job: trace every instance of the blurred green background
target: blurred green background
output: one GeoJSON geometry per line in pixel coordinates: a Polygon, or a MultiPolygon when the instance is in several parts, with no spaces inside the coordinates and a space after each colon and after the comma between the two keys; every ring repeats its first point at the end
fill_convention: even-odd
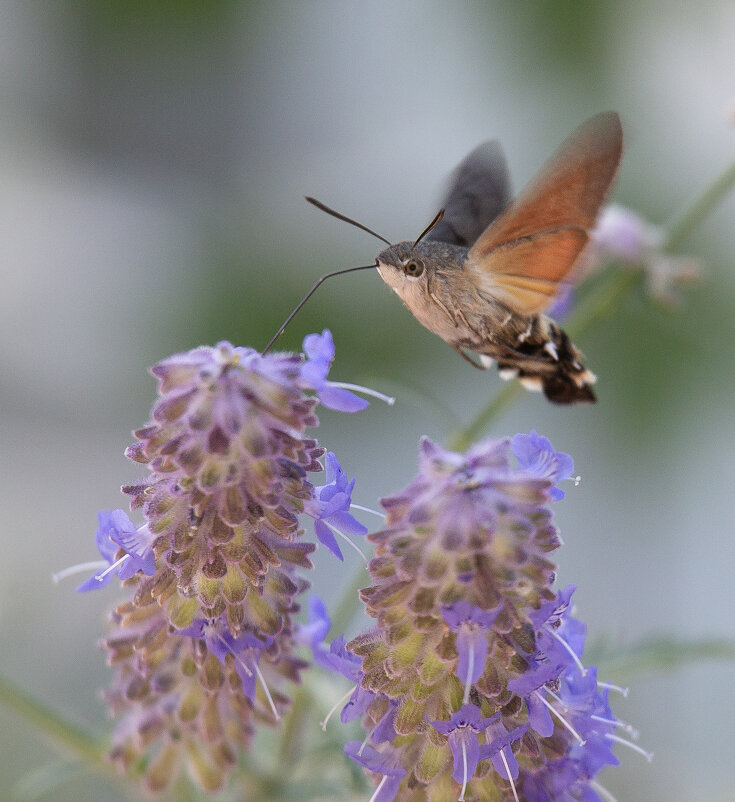
{"type": "MultiPolygon", "coordinates": [[[[155,388],[145,368],[167,354],[220,339],[261,348],[313,281],[327,271],[372,262],[380,243],[308,206],[301,197],[310,193],[395,240],[416,237],[434,213],[444,178],[465,153],[485,138],[501,138],[517,190],[578,122],[603,109],[618,109],[624,121],[626,150],[614,198],[656,222],[667,222],[735,158],[735,5],[730,2],[443,2],[130,2],[1,0],[0,9],[0,232],[3,277],[0,304],[0,500],[4,524],[0,617],[0,670],[76,723],[104,729],[106,713],[97,693],[111,678],[97,643],[116,588],[85,596],[74,594],[74,579],[53,587],[50,573],[93,557],[97,510],[126,505],[117,488],[140,474],[123,456],[132,429],[146,422],[155,388]]],[[[735,197],[731,196],[688,239],[683,250],[701,260],[706,275],[677,312],[662,312],[640,293],[579,343],[598,377],[599,404],[592,408],[557,409],[530,393],[491,428],[497,437],[535,428],[573,456],[583,481],[555,508],[566,544],[559,554],[561,585],[574,581],[579,615],[612,651],[663,634],[685,639],[733,636],[734,531],[733,322],[735,197]]],[[[444,439],[457,422],[468,421],[502,386],[495,372],[477,373],[414,321],[375,274],[364,272],[325,284],[284,336],[281,347],[297,349],[305,333],[330,327],[338,348],[333,378],[366,383],[399,396],[394,409],[377,403],[352,418],[322,410],[319,437],[358,479],[355,502],[372,506],[413,477],[419,435],[444,439]]],[[[656,754],[653,764],[620,747],[621,766],[600,777],[618,800],[735,800],[733,664],[703,659],[630,679],[630,698],[616,701],[615,712],[641,729],[641,744],[656,754]]],[[[57,755],[28,724],[0,709],[0,799],[12,799],[19,781],[57,755]]],[[[90,774],[72,779],[45,797],[56,800],[119,800],[119,789],[90,774]]],[[[320,550],[314,584],[333,599],[359,566],[352,552],[343,566],[320,550]]]]}

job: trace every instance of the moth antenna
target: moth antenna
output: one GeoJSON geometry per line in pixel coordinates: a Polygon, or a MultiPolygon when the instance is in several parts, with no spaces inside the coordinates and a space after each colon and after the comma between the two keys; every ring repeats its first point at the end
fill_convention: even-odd
{"type": "Polygon", "coordinates": [[[443,218],[445,211],[442,207],[430,223],[419,236],[412,245],[412,249],[429,233],[440,223],[443,218]]]}
{"type": "Polygon", "coordinates": [[[284,331],[291,321],[317,289],[325,280],[331,277],[347,273],[368,269],[374,269],[378,267],[377,262],[370,265],[354,267],[340,270],[325,275],[318,279],[309,291],[290,314],[276,333],[268,343],[261,353],[261,355],[265,355],[271,348],[284,331]]]}
{"type": "Polygon", "coordinates": [[[362,224],[328,207],[319,201],[309,196],[305,196],[306,201],[322,211],[338,219],[348,223],[368,233],[381,240],[390,246],[392,243],[388,240],[362,224]]]}

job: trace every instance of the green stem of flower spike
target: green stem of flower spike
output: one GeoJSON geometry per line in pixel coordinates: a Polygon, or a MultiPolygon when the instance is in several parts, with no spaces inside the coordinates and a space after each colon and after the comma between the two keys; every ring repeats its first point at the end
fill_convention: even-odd
{"type": "Polygon", "coordinates": [[[106,763],[106,749],[90,734],[84,731],[44,705],[6,678],[0,675],[0,703],[11,710],[43,732],[56,743],[74,756],[109,769],[106,763]]]}
{"type": "MultiPolygon", "coordinates": [[[[613,314],[622,304],[631,291],[643,281],[643,271],[629,268],[619,268],[594,292],[581,302],[564,328],[573,340],[581,337],[597,322],[613,314]]],[[[707,216],[735,185],[735,163],[733,163],[682,213],[667,226],[663,250],[676,250],[695,227],[704,220],[707,216]]],[[[449,443],[451,448],[462,452],[481,435],[484,430],[524,392],[517,381],[504,387],[486,407],[463,429],[451,436],[449,443]]]]}

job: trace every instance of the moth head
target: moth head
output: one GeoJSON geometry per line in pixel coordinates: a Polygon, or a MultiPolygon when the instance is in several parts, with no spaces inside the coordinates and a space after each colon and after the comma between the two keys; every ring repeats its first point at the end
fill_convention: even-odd
{"type": "Polygon", "coordinates": [[[423,294],[427,285],[427,279],[433,269],[429,254],[423,252],[420,244],[415,247],[408,240],[391,246],[380,253],[376,260],[379,274],[386,284],[405,300],[409,297],[418,293],[423,294]]]}

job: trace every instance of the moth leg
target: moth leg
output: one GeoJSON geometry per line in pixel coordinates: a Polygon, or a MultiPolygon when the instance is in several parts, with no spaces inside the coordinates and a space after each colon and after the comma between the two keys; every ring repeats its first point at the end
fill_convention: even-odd
{"type": "Polygon", "coordinates": [[[455,351],[474,367],[480,370],[487,370],[489,366],[487,367],[484,366],[475,361],[471,358],[462,350],[460,346],[455,345],[451,347],[453,347],[455,351]]]}

